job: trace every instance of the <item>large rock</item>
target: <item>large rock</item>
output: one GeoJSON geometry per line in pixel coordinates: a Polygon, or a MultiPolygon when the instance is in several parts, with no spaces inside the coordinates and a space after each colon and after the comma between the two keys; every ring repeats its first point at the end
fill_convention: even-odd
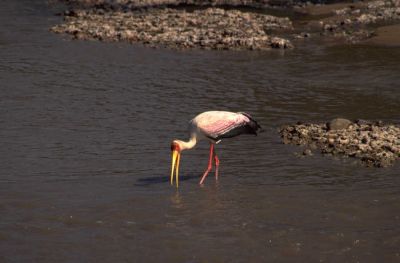
{"type": "Polygon", "coordinates": [[[347,119],[341,118],[336,118],[327,123],[327,129],[330,130],[338,130],[347,129],[353,122],[347,119]]]}

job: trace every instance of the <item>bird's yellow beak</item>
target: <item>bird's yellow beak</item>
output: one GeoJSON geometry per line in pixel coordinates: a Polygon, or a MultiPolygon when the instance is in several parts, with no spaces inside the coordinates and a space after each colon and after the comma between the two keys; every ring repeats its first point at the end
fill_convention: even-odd
{"type": "Polygon", "coordinates": [[[180,152],[176,150],[173,150],[172,153],[172,161],[171,172],[170,181],[171,185],[173,185],[174,177],[174,173],[175,171],[176,181],[176,187],[180,186],[179,185],[179,168],[180,156],[180,152]]]}

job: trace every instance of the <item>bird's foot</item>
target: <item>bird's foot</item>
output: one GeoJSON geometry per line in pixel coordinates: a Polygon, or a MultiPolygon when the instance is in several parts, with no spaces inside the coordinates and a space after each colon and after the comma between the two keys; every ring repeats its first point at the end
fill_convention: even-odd
{"type": "Polygon", "coordinates": [[[199,183],[201,186],[203,184],[205,179],[208,175],[208,174],[211,170],[211,167],[209,167],[204,173],[199,183]]]}

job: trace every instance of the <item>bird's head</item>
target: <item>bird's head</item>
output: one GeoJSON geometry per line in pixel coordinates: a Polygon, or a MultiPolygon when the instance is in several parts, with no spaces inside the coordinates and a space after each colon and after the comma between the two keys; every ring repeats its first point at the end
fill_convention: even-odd
{"type": "Polygon", "coordinates": [[[176,151],[180,152],[182,149],[181,141],[177,140],[173,140],[171,144],[171,151],[176,151]]]}
{"type": "Polygon", "coordinates": [[[179,179],[178,175],[179,173],[179,169],[180,155],[182,150],[182,146],[179,140],[174,140],[171,144],[172,160],[171,173],[170,180],[171,186],[173,183],[174,173],[176,177],[176,185],[178,188],[179,183],[179,179]]]}

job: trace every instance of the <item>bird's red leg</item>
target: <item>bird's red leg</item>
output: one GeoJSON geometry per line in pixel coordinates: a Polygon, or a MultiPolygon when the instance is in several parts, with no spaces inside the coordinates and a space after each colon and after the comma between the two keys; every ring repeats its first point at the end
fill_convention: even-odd
{"type": "Polygon", "coordinates": [[[210,143],[210,153],[208,167],[206,171],[204,173],[201,179],[199,184],[202,185],[204,181],[208,174],[211,170],[212,168],[212,164],[214,148],[214,144],[210,143]]]}
{"type": "Polygon", "coordinates": [[[219,158],[218,158],[214,147],[214,152],[215,168],[215,177],[217,181],[218,179],[218,173],[219,165],[220,161],[219,163],[219,158]]]}

